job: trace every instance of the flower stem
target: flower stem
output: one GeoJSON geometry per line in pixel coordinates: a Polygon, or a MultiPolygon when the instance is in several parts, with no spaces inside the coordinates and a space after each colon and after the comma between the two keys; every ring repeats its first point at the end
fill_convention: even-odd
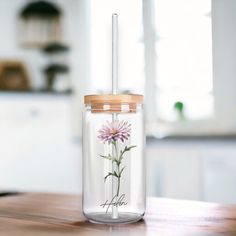
{"type": "Polygon", "coordinates": [[[113,144],[115,149],[116,157],[117,173],[118,173],[117,182],[118,183],[117,186],[117,192],[116,196],[118,197],[119,196],[120,186],[120,178],[121,178],[120,174],[120,170],[119,165],[120,167],[119,157],[117,145],[117,144],[116,140],[113,144]]]}
{"type": "Polygon", "coordinates": [[[118,197],[119,196],[120,184],[120,177],[118,177],[118,181],[117,194],[116,196],[118,197]]]}

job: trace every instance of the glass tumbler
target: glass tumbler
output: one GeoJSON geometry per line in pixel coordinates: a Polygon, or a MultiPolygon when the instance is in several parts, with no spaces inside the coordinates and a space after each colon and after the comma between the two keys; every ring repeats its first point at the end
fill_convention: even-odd
{"type": "Polygon", "coordinates": [[[84,99],[85,106],[83,116],[83,213],[91,222],[100,223],[129,223],[139,221],[144,215],[146,202],[145,179],[145,165],[144,152],[145,140],[143,123],[143,96],[132,94],[108,94],[106,95],[87,95],[84,99]]]}

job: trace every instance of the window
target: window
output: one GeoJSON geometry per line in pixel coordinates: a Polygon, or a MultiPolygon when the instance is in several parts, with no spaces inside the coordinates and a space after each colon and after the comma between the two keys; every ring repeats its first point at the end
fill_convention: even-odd
{"type": "Polygon", "coordinates": [[[155,20],[157,39],[155,44],[157,57],[156,63],[157,107],[157,111],[159,119],[167,121],[174,121],[182,118],[178,114],[181,109],[181,103],[185,107],[182,115],[184,119],[193,120],[199,120],[209,118],[213,115],[214,111],[213,97],[212,92],[213,87],[212,72],[212,43],[211,20],[210,14],[211,10],[211,0],[158,0],[153,2],[155,3],[155,20]]]}
{"type": "Polygon", "coordinates": [[[90,11],[91,29],[90,35],[91,43],[91,92],[109,92],[111,85],[111,15],[116,11],[119,15],[119,86],[121,91],[126,91],[138,93],[145,93],[146,99],[146,114],[150,130],[156,132],[153,126],[170,124],[179,123],[181,119],[189,122],[196,121],[205,121],[211,119],[214,115],[213,79],[212,78],[212,37],[211,14],[211,0],[128,0],[99,0],[101,1],[91,0],[91,13],[90,11]]]}

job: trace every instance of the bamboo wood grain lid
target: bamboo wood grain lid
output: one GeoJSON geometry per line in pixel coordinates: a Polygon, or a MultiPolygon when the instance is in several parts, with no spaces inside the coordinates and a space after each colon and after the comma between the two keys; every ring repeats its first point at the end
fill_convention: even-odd
{"type": "Polygon", "coordinates": [[[131,104],[137,103],[142,104],[143,102],[143,95],[135,94],[104,94],[100,95],[88,95],[84,96],[84,103],[93,105],[94,104],[106,104],[104,103],[116,104],[120,103],[131,104]]]}

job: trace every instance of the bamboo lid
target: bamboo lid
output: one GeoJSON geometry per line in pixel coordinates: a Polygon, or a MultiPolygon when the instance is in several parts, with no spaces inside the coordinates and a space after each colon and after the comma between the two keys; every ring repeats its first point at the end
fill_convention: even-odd
{"type": "Polygon", "coordinates": [[[94,104],[117,104],[121,103],[130,104],[142,104],[143,102],[143,95],[135,94],[103,94],[101,95],[88,95],[84,96],[84,103],[93,105],[94,104]]]}

